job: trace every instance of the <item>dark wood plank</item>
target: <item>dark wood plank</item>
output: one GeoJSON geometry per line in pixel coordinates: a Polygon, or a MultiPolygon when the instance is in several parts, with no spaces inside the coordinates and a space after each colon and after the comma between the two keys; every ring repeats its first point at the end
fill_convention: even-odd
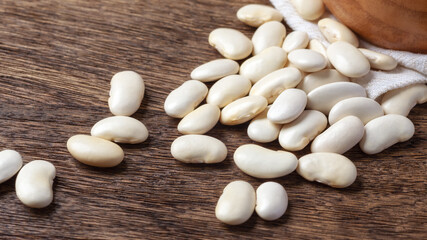
{"type": "MultiPolygon", "coordinates": [[[[239,22],[234,15],[238,8],[248,3],[257,2],[268,4],[268,1],[222,1],[218,0],[180,1],[131,1],[119,0],[109,1],[55,0],[25,1],[1,0],[0,5],[0,122],[2,128],[0,135],[1,149],[10,148],[19,151],[26,162],[37,159],[48,160],[55,164],[57,171],[54,187],[54,202],[48,208],[40,210],[27,208],[20,203],[14,192],[14,178],[0,185],[0,238],[99,239],[119,239],[128,238],[145,239],[230,238],[249,239],[256,238],[275,239],[386,238],[415,239],[427,239],[426,163],[427,123],[425,104],[415,108],[408,117],[415,123],[416,134],[410,141],[398,144],[380,154],[369,156],[364,154],[356,147],[345,154],[356,163],[359,174],[357,182],[347,189],[338,190],[304,180],[295,173],[276,180],[286,188],[290,199],[288,212],[276,222],[265,222],[255,215],[244,225],[232,227],[221,224],[214,216],[215,204],[224,186],[231,181],[241,179],[248,181],[256,187],[264,181],[247,176],[237,169],[232,160],[232,154],[239,145],[251,142],[246,135],[247,124],[235,127],[218,126],[208,134],[223,140],[229,148],[228,158],[222,163],[210,166],[185,165],[174,160],[169,153],[170,143],[179,135],[176,129],[177,121],[163,113],[163,102],[168,93],[189,78],[191,69],[204,62],[221,56],[206,43],[209,32],[216,27],[233,27],[250,36],[254,29],[239,22]],[[107,104],[110,79],[114,73],[128,69],[138,71],[146,81],[146,96],[140,109],[134,116],[144,122],[150,131],[150,137],[145,143],[133,146],[123,145],[126,156],[123,163],[113,169],[98,169],[80,164],[69,155],[64,144],[71,135],[90,132],[91,126],[100,119],[110,116],[107,104]]],[[[276,149],[281,149],[277,143],[264,145],[276,149]]],[[[309,151],[304,150],[295,154],[301,156],[309,151]]]]}

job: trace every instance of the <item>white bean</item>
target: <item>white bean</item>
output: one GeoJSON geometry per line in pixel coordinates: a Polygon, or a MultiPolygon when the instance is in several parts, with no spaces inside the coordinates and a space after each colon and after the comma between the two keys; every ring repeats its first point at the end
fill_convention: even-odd
{"type": "Polygon", "coordinates": [[[322,16],[325,10],[324,7],[322,0],[292,0],[291,2],[295,8],[297,12],[303,19],[308,20],[313,20],[317,19],[321,16],[322,16]]]}
{"type": "Polygon", "coordinates": [[[124,143],[135,144],[144,142],[148,137],[148,131],[146,127],[143,123],[138,120],[131,117],[123,116],[115,116],[111,117],[105,118],[99,121],[92,127],[91,131],[91,135],[93,136],[120,143],[124,143]]]}
{"type": "Polygon", "coordinates": [[[307,94],[316,88],[329,83],[338,82],[349,82],[349,78],[341,74],[337,71],[334,69],[325,69],[318,72],[311,73],[305,76],[298,86],[298,88],[306,92],[307,94]]]}
{"type": "Polygon", "coordinates": [[[342,100],[353,97],[366,97],[366,91],[363,87],[358,84],[350,82],[334,82],[316,88],[307,94],[308,101],[307,104],[307,108],[310,109],[318,110],[325,114],[328,114],[331,108],[337,103],[342,100]]]}
{"type": "Polygon", "coordinates": [[[302,49],[306,48],[309,42],[308,34],[306,32],[300,31],[293,31],[286,37],[283,43],[282,47],[285,51],[289,53],[290,52],[297,49],[302,49]]]}
{"type": "Polygon", "coordinates": [[[339,154],[333,153],[311,153],[300,158],[297,170],[298,173],[308,181],[315,181],[337,188],[344,188],[350,186],[355,180],[357,176],[357,170],[353,162],[344,156],[339,154]]]}
{"type": "Polygon", "coordinates": [[[250,91],[249,95],[251,96],[255,95],[262,96],[266,98],[269,104],[273,102],[283,91],[290,88],[295,88],[301,80],[301,72],[297,68],[293,67],[286,67],[288,68],[283,68],[270,73],[262,78],[257,82],[253,86],[250,91]]]}
{"type": "Polygon", "coordinates": [[[313,110],[305,110],[297,119],[287,124],[283,125],[280,131],[279,138],[279,142],[282,147],[287,150],[292,151],[296,151],[301,150],[306,147],[309,143],[313,139],[326,128],[327,124],[327,120],[325,115],[319,111],[313,110]]]}
{"type": "Polygon", "coordinates": [[[371,68],[382,70],[393,70],[397,65],[398,64],[396,60],[392,57],[381,53],[366,49],[362,48],[359,48],[359,51],[361,51],[363,55],[367,58],[370,64],[371,68]]]}
{"type": "Polygon", "coordinates": [[[307,48],[308,49],[313,50],[317,52],[318,52],[324,56],[327,62],[327,68],[331,68],[332,67],[327,56],[326,49],[326,47],[317,39],[313,39],[311,40],[310,40],[308,45],[307,48]]]}
{"type": "Polygon", "coordinates": [[[251,185],[247,182],[238,180],[240,181],[234,181],[230,183],[224,188],[223,192],[218,201],[216,206],[215,213],[216,216],[220,221],[230,225],[238,225],[243,223],[247,221],[251,216],[253,214],[256,202],[256,198],[255,191],[251,185]]]}
{"type": "Polygon", "coordinates": [[[266,49],[257,55],[250,58],[243,62],[240,68],[240,74],[248,78],[253,84],[259,80],[263,77],[272,72],[281,68],[285,65],[287,58],[287,54],[282,48],[273,46],[266,49]]]}
{"type": "Polygon", "coordinates": [[[349,43],[355,47],[358,47],[359,43],[357,36],[346,26],[343,24],[335,20],[329,18],[325,18],[318,21],[318,26],[321,32],[326,39],[331,43],[338,41],[344,41],[349,43]]]}
{"type": "Polygon", "coordinates": [[[180,133],[185,134],[203,134],[207,132],[213,128],[219,120],[220,114],[220,110],[217,105],[209,104],[204,104],[185,116],[179,123],[177,128],[180,133]]]}
{"type": "Polygon", "coordinates": [[[248,97],[241,98],[234,101],[223,108],[221,114],[220,118],[220,122],[225,125],[235,125],[243,123],[250,120],[263,111],[267,106],[267,101],[264,97],[258,96],[246,96],[248,97]]]}
{"type": "Polygon", "coordinates": [[[210,89],[206,99],[207,103],[216,105],[220,108],[222,108],[233,101],[242,97],[246,96],[251,88],[251,81],[245,77],[238,75],[231,75],[221,79],[214,84],[210,89]]]}
{"type": "Polygon", "coordinates": [[[315,72],[320,70],[326,67],[327,64],[326,59],[323,55],[315,51],[307,49],[296,49],[289,53],[288,58],[290,62],[291,63],[299,69],[305,72],[315,72]]]}
{"type": "Polygon", "coordinates": [[[270,21],[265,23],[258,27],[258,28],[254,33],[252,38],[253,48],[253,56],[270,47],[275,46],[281,47],[284,39],[286,35],[286,30],[285,26],[281,23],[277,21],[270,21]]]}
{"type": "Polygon", "coordinates": [[[208,82],[217,80],[223,77],[237,73],[239,70],[239,64],[231,59],[217,59],[203,64],[194,69],[191,73],[191,79],[198,80],[202,82],[208,82]]]}
{"type": "Polygon", "coordinates": [[[273,103],[269,111],[268,112],[267,117],[271,122],[282,124],[291,122],[297,118],[304,110],[307,102],[307,97],[304,91],[297,89],[288,89],[282,92],[278,97],[273,103]]]}
{"type": "Polygon", "coordinates": [[[344,75],[350,77],[356,78],[361,77],[367,74],[370,70],[370,64],[367,58],[355,47],[349,43],[344,41],[338,41],[333,43],[328,47],[327,52],[328,59],[335,68],[337,70],[344,75]]]}
{"type": "Polygon", "coordinates": [[[204,135],[185,135],[181,136],[174,140],[171,146],[171,153],[174,158],[182,162],[187,163],[205,163],[209,164],[222,162],[226,158],[227,154],[227,149],[224,143],[217,139],[216,138],[204,135]]]}
{"type": "Polygon", "coordinates": [[[404,116],[395,114],[389,114],[372,120],[365,125],[365,133],[359,145],[363,152],[367,154],[375,154],[381,152],[391,146],[399,142],[403,142],[409,140],[414,134],[415,129],[413,123],[409,119],[404,116]]]}
{"type": "Polygon", "coordinates": [[[418,84],[415,84],[405,87],[389,91],[382,97],[381,105],[383,109],[386,114],[397,114],[407,116],[413,107],[417,104],[422,104],[427,102],[427,86],[422,83],[418,84]]]}
{"type": "Polygon", "coordinates": [[[271,122],[267,117],[267,113],[269,109],[269,107],[267,107],[264,111],[251,120],[250,124],[248,126],[247,133],[250,139],[257,142],[263,142],[261,143],[271,142],[277,139],[278,136],[280,131],[281,125],[271,122]]]}
{"type": "Polygon", "coordinates": [[[80,162],[91,166],[100,167],[113,167],[121,163],[124,157],[124,153],[120,146],[114,143],[104,139],[92,136],[86,135],[75,135],[68,139],[67,144],[67,148],[70,153],[74,158],[80,162]]]}
{"type": "Polygon", "coordinates": [[[22,166],[22,159],[21,155],[17,152],[13,150],[4,150],[0,152],[0,183],[2,183],[13,177],[19,170],[22,166]]]}
{"type": "Polygon", "coordinates": [[[234,154],[234,161],[239,169],[245,173],[251,176],[258,178],[275,178],[284,176],[289,174],[293,172],[297,167],[298,161],[295,155],[289,152],[283,151],[276,151],[272,150],[253,144],[246,144],[237,148],[234,154]]]}
{"type": "Polygon", "coordinates": [[[256,191],[256,206],[255,210],[258,215],[263,219],[268,221],[272,221],[277,219],[281,217],[286,211],[288,204],[288,196],[286,191],[283,186],[278,183],[274,182],[265,182],[258,187],[256,191]]]}
{"type": "Polygon", "coordinates": [[[209,38],[209,44],[218,50],[218,52],[226,58],[234,60],[238,60],[243,59],[250,55],[252,51],[253,47],[251,40],[242,33],[234,29],[226,28],[217,28],[210,33],[209,38]]]}
{"type": "Polygon", "coordinates": [[[358,143],[362,139],[364,132],[364,126],[362,121],[358,118],[354,116],[347,116],[338,121],[323,132],[314,139],[311,145],[311,152],[329,152],[341,154],[345,153],[358,143]]]}
{"type": "Polygon", "coordinates": [[[136,112],[139,108],[143,99],[145,90],[145,86],[144,82],[142,78],[138,73],[131,71],[124,71],[117,73],[112,77],[110,85],[111,85],[108,102],[109,108],[111,112],[115,115],[125,116],[129,116],[136,112]]]}
{"type": "Polygon", "coordinates": [[[237,12],[237,18],[244,23],[250,26],[257,27],[268,21],[279,21],[279,22],[283,20],[283,17],[279,11],[269,6],[258,4],[249,4],[240,8],[237,12]]]}
{"type": "Polygon", "coordinates": [[[182,118],[189,113],[195,109],[195,107],[199,105],[204,99],[208,93],[208,89],[205,84],[199,81],[195,80],[188,80],[176,89],[169,93],[164,103],[164,107],[166,114],[172,117],[177,118],[182,118]]]}
{"type": "Polygon", "coordinates": [[[20,201],[25,205],[32,208],[43,208],[48,206],[52,202],[53,198],[53,193],[52,186],[54,177],[55,179],[56,171],[54,165],[49,162],[41,160],[35,160],[28,163],[22,167],[18,174],[16,178],[15,187],[16,193],[20,201]]]}
{"type": "Polygon", "coordinates": [[[362,97],[356,97],[352,98],[345,99],[335,104],[332,108],[329,113],[329,121],[330,125],[332,125],[344,117],[352,115],[357,117],[365,124],[371,120],[384,115],[383,110],[379,104],[379,103],[374,100],[368,98],[362,97]]]}

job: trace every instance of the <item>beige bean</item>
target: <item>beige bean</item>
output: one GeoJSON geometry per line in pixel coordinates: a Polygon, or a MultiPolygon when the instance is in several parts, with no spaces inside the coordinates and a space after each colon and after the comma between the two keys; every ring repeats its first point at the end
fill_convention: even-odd
{"type": "Polygon", "coordinates": [[[356,78],[361,77],[367,74],[370,70],[370,64],[366,57],[355,47],[349,43],[344,41],[338,41],[333,43],[328,47],[327,52],[328,59],[335,68],[337,70],[344,75],[350,77],[356,78]]]}
{"type": "Polygon", "coordinates": [[[358,143],[362,139],[364,132],[364,126],[362,121],[358,118],[354,116],[347,116],[338,121],[323,132],[314,139],[311,145],[311,152],[331,152],[341,154],[345,153],[358,143]]]}
{"type": "Polygon", "coordinates": [[[315,20],[322,16],[325,10],[322,0],[292,0],[291,2],[295,8],[297,12],[303,19],[308,20],[315,20]]]}
{"type": "Polygon", "coordinates": [[[327,62],[327,67],[325,68],[332,68],[332,66],[327,56],[326,50],[327,50],[325,46],[317,39],[313,39],[309,41],[307,48],[308,49],[318,52],[324,56],[327,62]]]}
{"type": "Polygon", "coordinates": [[[228,28],[217,28],[210,33],[209,38],[209,44],[218,50],[218,52],[226,58],[234,60],[238,60],[243,59],[250,55],[252,51],[253,47],[251,40],[242,33],[234,29],[228,28]]]}
{"type": "Polygon", "coordinates": [[[233,181],[224,188],[223,192],[218,201],[215,210],[215,214],[218,220],[227,224],[232,225],[237,225],[241,224],[245,222],[250,218],[254,211],[256,200],[255,190],[253,188],[250,184],[244,181],[233,181]]]}
{"type": "Polygon", "coordinates": [[[286,30],[285,26],[281,23],[277,21],[270,21],[265,23],[258,27],[258,28],[254,33],[252,38],[253,48],[253,56],[261,52],[269,47],[276,46],[281,47],[281,46],[286,35],[286,30]]]}
{"type": "Polygon", "coordinates": [[[172,117],[177,118],[182,118],[189,113],[195,109],[195,107],[199,105],[204,99],[208,93],[208,89],[205,84],[199,81],[195,80],[189,80],[184,82],[181,86],[169,93],[164,103],[164,107],[166,114],[172,117]]]}
{"type": "Polygon", "coordinates": [[[120,143],[124,143],[135,144],[144,142],[148,137],[148,131],[145,125],[141,122],[131,117],[123,116],[114,116],[112,117],[105,118],[99,121],[92,127],[91,131],[91,135],[93,136],[120,143]]]}
{"type": "Polygon", "coordinates": [[[111,85],[108,102],[109,108],[111,112],[115,115],[125,116],[129,116],[136,112],[139,108],[143,99],[145,90],[145,85],[143,80],[141,76],[137,73],[133,71],[124,71],[117,73],[112,77],[110,85],[111,85]]]}
{"type": "Polygon", "coordinates": [[[305,110],[297,119],[287,124],[283,125],[280,131],[279,138],[279,142],[282,147],[287,150],[292,151],[297,151],[301,150],[306,147],[309,143],[313,139],[326,128],[327,124],[326,116],[322,113],[318,111],[314,110],[305,110]]]}
{"type": "Polygon", "coordinates": [[[204,104],[185,116],[179,123],[177,128],[180,133],[185,134],[203,134],[207,132],[213,128],[219,120],[220,114],[220,110],[217,105],[209,104],[204,104]]]}
{"type": "Polygon", "coordinates": [[[318,72],[311,73],[305,76],[298,86],[297,88],[298,88],[306,92],[307,94],[316,88],[329,83],[338,82],[349,82],[349,78],[341,74],[337,71],[333,69],[325,69],[318,72]]]}
{"type": "Polygon", "coordinates": [[[278,136],[280,131],[281,125],[279,124],[274,123],[267,118],[267,113],[269,109],[269,107],[267,107],[264,111],[251,120],[250,124],[248,126],[247,133],[250,139],[257,142],[263,142],[261,143],[271,142],[277,139],[278,136]]]}
{"type": "Polygon", "coordinates": [[[171,153],[174,158],[182,162],[187,163],[205,163],[209,164],[222,162],[226,158],[227,154],[227,149],[224,143],[217,139],[216,138],[204,135],[191,135],[187,135],[181,136],[174,140],[171,146],[171,153]]]}
{"type": "Polygon", "coordinates": [[[356,97],[352,98],[345,99],[335,104],[332,108],[329,113],[329,123],[332,125],[343,118],[347,116],[356,116],[365,124],[371,120],[384,115],[383,110],[379,104],[374,100],[368,98],[362,97],[356,97]]]}
{"type": "Polygon", "coordinates": [[[246,96],[251,88],[251,81],[245,77],[238,75],[231,75],[221,79],[214,84],[210,89],[206,99],[207,103],[216,105],[221,108],[225,106],[233,101],[242,97],[246,96]]]}
{"type": "Polygon", "coordinates": [[[246,96],[248,97],[241,98],[234,101],[223,108],[221,114],[220,118],[220,122],[225,125],[235,125],[243,123],[250,120],[263,111],[267,106],[267,101],[264,97],[258,96],[246,96]]]}
{"type": "Polygon", "coordinates": [[[297,49],[302,49],[306,48],[309,42],[309,38],[307,33],[302,31],[293,31],[286,37],[283,43],[282,47],[285,51],[289,53],[290,52],[297,49]]]}
{"type": "Polygon", "coordinates": [[[283,124],[291,122],[297,118],[304,110],[307,102],[307,97],[304,91],[298,89],[292,88],[294,89],[288,89],[282,92],[278,97],[273,103],[269,111],[268,110],[267,118],[271,121],[275,123],[283,124]]]}
{"type": "Polygon", "coordinates": [[[257,55],[250,58],[243,62],[240,68],[240,75],[247,77],[253,84],[259,80],[263,77],[272,72],[281,68],[285,65],[287,58],[287,54],[282,48],[273,46],[266,49],[257,55]]]}
{"type": "Polygon", "coordinates": [[[358,47],[359,43],[357,36],[346,26],[343,24],[337,21],[330,18],[323,18],[325,19],[321,19],[318,23],[318,26],[321,32],[326,39],[331,43],[339,41],[344,41],[349,43],[355,47],[358,47]]]}
{"type": "Polygon", "coordinates": [[[381,105],[384,110],[385,114],[397,114],[407,116],[413,107],[417,104],[422,104],[427,102],[427,86],[422,83],[418,84],[413,84],[406,87],[401,88],[389,91],[382,97],[381,105]]]}
{"type": "Polygon", "coordinates": [[[289,152],[283,151],[276,151],[272,150],[253,144],[246,144],[237,148],[234,154],[234,161],[238,168],[248,175],[259,178],[275,178],[284,176],[289,174],[293,172],[297,167],[298,161],[295,155],[289,152]]]}
{"type": "Polygon", "coordinates": [[[0,184],[6,181],[14,176],[19,170],[22,166],[22,158],[20,154],[16,151],[12,150],[4,150],[0,152],[0,184]]]}
{"type": "Polygon", "coordinates": [[[320,70],[326,67],[327,64],[326,59],[323,55],[315,51],[307,49],[296,49],[289,53],[288,58],[289,62],[291,63],[299,69],[305,72],[315,72],[320,70]]]}
{"type": "Polygon", "coordinates": [[[269,6],[258,4],[249,4],[240,8],[237,12],[237,18],[244,23],[250,26],[257,27],[269,21],[279,21],[279,22],[283,20],[283,17],[281,13],[277,10],[269,6]]]}
{"type": "Polygon", "coordinates": [[[283,91],[290,88],[295,88],[301,80],[301,72],[297,68],[293,67],[286,67],[288,68],[283,68],[270,73],[262,78],[257,82],[253,86],[250,91],[249,95],[251,96],[255,95],[262,96],[266,98],[269,104],[273,102],[283,91]]]}
{"type": "Polygon", "coordinates": [[[255,210],[258,215],[263,219],[269,221],[277,220],[279,218],[284,214],[287,208],[288,204],[288,196],[286,191],[283,186],[278,183],[274,182],[265,182],[258,187],[256,191],[256,206],[255,210]]]}
{"type": "Polygon", "coordinates": [[[92,136],[86,135],[75,135],[68,139],[67,144],[67,148],[71,155],[78,161],[87,165],[98,167],[113,167],[121,163],[124,157],[124,153],[120,146],[114,143],[104,139],[92,136]]]}
{"type": "Polygon", "coordinates": [[[203,64],[194,69],[191,73],[191,79],[198,80],[202,82],[208,82],[217,80],[221,78],[229,75],[236,74],[239,70],[239,65],[237,62],[230,59],[217,59],[203,64]]]}
{"type": "Polygon", "coordinates": [[[380,53],[370,50],[362,48],[359,48],[359,51],[361,51],[363,55],[367,58],[370,64],[371,68],[382,70],[392,70],[397,67],[397,62],[393,57],[380,53]]]}
{"type": "Polygon", "coordinates": [[[300,158],[298,165],[297,172],[308,181],[315,181],[337,188],[344,188],[350,186],[355,180],[357,176],[357,170],[353,162],[344,156],[339,154],[333,153],[311,153],[300,158]]]}
{"type": "Polygon", "coordinates": [[[367,154],[375,154],[381,152],[391,146],[399,142],[403,142],[409,140],[414,134],[415,129],[413,123],[409,119],[404,116],[395,114],[388,114],[372,120],[365,125],[365,133],[359,145],[362,151],[367,154]]]}

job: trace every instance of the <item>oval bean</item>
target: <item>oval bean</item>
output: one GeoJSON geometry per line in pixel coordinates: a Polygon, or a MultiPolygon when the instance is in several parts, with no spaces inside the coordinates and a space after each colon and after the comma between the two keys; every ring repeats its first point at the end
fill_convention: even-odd
{"type": "Polygon", "coordinates": [[[320,70],[326,67],[327,64],[326,59],[323,55],[315,51],[307,49],[296,49],[289,53],[288,58],[290,63],[291,63],[299,69],[305,72],[315,72],[320,70]]]}
{"type": "Polygon", "coordinates": [[[368,98],[362,97],[356,97],[352,98],[345,99],[335,104],[332,108],[329,113],[329,121],[330,125],[332,125],[343,118],[350,115],[358,117],[364,124],[368,123],[371,120],[384,115],[383,110],[379,104],[374,100],[368,98]]]}
{"type": "Polygon", "coordinates": [[[111,117],[105,118],[99,121],[92,127],[91,132],[92,136],[120,143],[124,143],[135,144],[144,142],[148,137],[148,131],[145,125],[141,122],[131,117],[123,116],[115,116],[111,117]]]}
{"type": "Polygon", "coordinates": [[[339,41],[343,41],[347,42],[355,47],[358,47],[359,43],[357,36],[346,26],[343,24],[337,21],[330,18],[325,18],[318,21],[318,26],[320,30],[323,35],[328,41],[328,42],[333,43],[339,41]]]}
{"type": "Polygon", "coordinates": [[[204,99],[208,93],[208,89],[205,84],[199,81],[195,80],[189,80],[184,82],[181,86],[169,93],[164,103],[164,107],[166,114],[172,117],[177,118],[182,118],[189,113],[194,110],[196,106],[200,104],[204,99]]]}
{"type": "Polygon", "coordinates": [[[283,43],[282,47],[285,51],[289,53],[290,52],[297,49],[302,49],[306,48],[309,42],[308,34],[306,32],[298,31],[293,31],[286,37],[283,43]]]}
{"type": "Polygon", "coordinates": [[[322,0],[292,0],[291,2],[295,8],[297,12],[303,19],[308,20],[315,20],[322,16],[325,10],[324,7],[322,0]]]}
{"type": "Polygon", "coordinates": [[[305,76],[298,86],[298,88],[306,92],[307,94],[316,88],[329,83],[338,82],[349,82],[349,78],[341,74],[337,71],[334,69],[325,69],[318,72],[311,73],[305,76]]]}
{"type": "Polygon", "coordinates": [[[237,12],[237,18],[244,23],[250,26],[257,27],[268,21],[279,21],[279,22],[283,20],[283,17],[281,13],[277,10],[269,6],[258,4],[249,4],[240,8],[237,12]]]}
{"type": "Polygon", "coordinates": [[[181,136],[174,140],[171,146],[171,153],[174,158],[182,162],[187,163],[205,163],[209,164],[222,162],[226,158],[227,154],[227,149],[224,143],[217,139],[209,136],[203,135],[194,135],[190,134],[190,135],[181,136]]]}
{"type": "Polygon", "coordinates": [[[344,75],[350,77],[356,78],[361,77],[367,74],[370,70],[370,64],[366,57],[355,47],[349,43],[344,41],[338,41],[331,44],[327,49],[327,54],[328,58],[331,63],[335,68],[337,70],[344,75]]]}
{"type": "Polygon", "coordinates": [[[226,58],[234,60],[238,60],[243,59],[250,55],[252,51],[253,47],[251,40],[242,33],[234,29],[226,28],[217,28],[210,33],[209,38],[209,44],[218,50],[218,52],[226,58]]]}
{"type": "Polygon", "coordinates": [[[280,129],[281,125],[271,122],[267,117],[267,113],[269,109],[269,107],[267,107],[264,111],[251,120],[250,124],[248,126],[247,133],[250,139],[257,142],[263,142],[261,143],[271,142],[277,139],[280,129]]]}
{"type": "Polygon", "coordinates": [[[407,116],[411,110],[417,103],[420,104],[427,102],[427,86],[422,83],[418,84],[415,84],[405,87],[389,91],[383,97],[381,103],[383,109],[386,114],[397,114],[407,116]]]}
{"type": "Polygon", "coordinates": [[[271,106],[270,110],[268,112],[267,117],[271,122],[282,124],[291,122],[297,118],[304,110],[307,102],[307,97],[304,91],[297,89],[287,89],[281,93],[271,106]]]}
{"type": "Polygon", "coordinates": [[[19,170],[22,166],[23,161],[21,155],[17,152],[13,150],[4,150],[0,152],[0,184],[6,181],[14,176],[19,170]]]}
{"type": "Polygon", "coordinates": [[[239,70],[239,64],[231,59],[218,59],[205,63],[195,68],[191,73],[191,79],[198,80],[202,82],[208,82],[217,80],[221,78],[229,75],[236,74],[239,70]]]}
{"type": "Polygon", "coordinates": [[[281,46],[286,35],[286,30],[285,26],[281,23],[277,21],[270,21],[265,23],[258,27],[258,28],[254,33],[252,38],[253,48],[253,56],[261,52],[269,47],[276,46],[281,47],[281,46]]]}
{"type": "Polygon", "coordinates": [[[234,101],[223,108],[220,118],[220,122],[225,125],[235,125],[243,123],[250,120],[263,111],[267,106],[267,101],[264,97],[258,96],[246,96],[248,97],[241,98],[234,101]]]}
{"type": "Polygon", "coordinates": [[[111,85],[108,102],[109,108],[112,114],[116,115],[125,116],[129,116],[136,112],[139,108],[143,99],[145,90],[145,85],[143,80],[141,76],[137,73],[133,71],[124,71],[117,73],[112,77],[110,85],[111,85]]]}
{"type": "Polygon", "coordinates": [[[326,49],[326,47],[317,39],[313,39],[311,40],[310,40],[308,45],[307,48],[308,49],[318,52],[324,56],[327,62],[327,68],[332,68],[332,67],[327,56],[326,49]]]}
{"type": "Polygon", "coordinates": [[[359,51],[361,51],[363,55],[367,58],[370,64],[371,68],[382,70],[393,70],[397,65],[397,61],[392,57],[381,53],[366,49],[362,48],[359,48],[359,51]]]}
{"type": "Polygon", "coordinates": [[[207,103],[217,105],[220,109],[233,101],[242,97],[246,96],[251,88],[251,81],[245,77],[238,75],[231,75],[221,79],[214,84],[210,89],[206,99],[207,103]]]}
{"type": "Polygon", "coordinates": [[[265,182],[258,187],[256,191],[256,206],[255,210],[258,215],[263,219],[268,221],[272,221],[277,219],[281,217],[286,211],[288,204],[288,196],[286,191],[283,186],[275,182],[265,182]]]}
{"type": "Polygon", "coordinates": [[[203,134],[207,132],[213,128],[219,120],[220,114],[220,110],[217,105],[209,104],[204,104],[185,116],[179,123],[177,128],[180,133],[185,134],[203,134]]]}

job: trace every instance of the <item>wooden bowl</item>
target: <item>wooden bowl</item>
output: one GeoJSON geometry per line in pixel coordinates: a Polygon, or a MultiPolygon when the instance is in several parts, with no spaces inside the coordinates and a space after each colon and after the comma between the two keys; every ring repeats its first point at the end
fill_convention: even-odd
{"type": "Polygon", "coordinates": [[[402,50],[420,53],[427,53],[427,0],[322,0],[325,4],[337,19],[338,19],[355,32],[368,41],[380,47],[398,50],[402,50]]]}

